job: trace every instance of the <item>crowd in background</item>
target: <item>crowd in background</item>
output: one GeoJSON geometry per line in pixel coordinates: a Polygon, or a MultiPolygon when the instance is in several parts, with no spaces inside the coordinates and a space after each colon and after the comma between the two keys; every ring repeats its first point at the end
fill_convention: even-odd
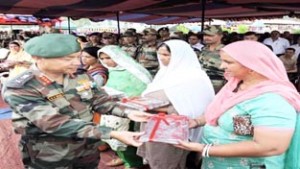
{"type": "MultiPolygon", "coordinates": [[[[290,79],[294,83],[298,83],[298,67],[300,67],[300,60],[298,60],[300,52],[300,36],[286,31],[282,33],[276,30],[262,34],[258,34],[254,32],[247,32],[244,34],[239,34],[235,32],[229,33],[226,31],[219,31],[221,30],[219,26],[217,26],[219,30],[214,34],[188,32],[188,34],[178,31],[174,32],[170,32],[168,27],[163,27],[157,30],[148,27],[141,32],[136,32],[135,28],[130,28],[120,35],[108,32],[95,32],[85,35],[76,35],[74,32],[73,35],[77,36],[82,49],[86,47],[97,47],[101,48],[107,45],[118,45],[134,59],[150,72],[153,77],[158,70],[158,62],[156,54],[156,48],[159,43],[169,39],[181,39],[189,43],[196,53],[201,64],[208,74],[213,82],[216,92],[224,85],[223,72],[220,68],[219,70],[220,63],[217,63],[219,59],[214,59],[214,56],[218,57],[218,52],[223,46],[239,40],[254,40],[265,44],[281,59],[285,66],[290,79]],[[203,55],[207,55],[211,57],[209,60],[203,60],[203,55]]],[[[0,47],[8,49],[11,51],[9,55],[13,53],[20,55],[27,55],[22,49],[23,44],[32,37],[39,36],[40,32],[18,31],[14,31],[9,33],[6,31],[0,31],[0,47]],[[20,49],[13,49],[12,41],[15,45],[19,44],[20,49]]],[[[1,66],[2,71],[13,68],[15,64],[10,64],[4,68],[1,66]]],[[[8,56],[1,55],[1,61],[5,60],[8,56]]],[[[51,30],[54,32],[59,33],[59,30],[51,30]]]]}
{"type": "MultiPolygon", "coordinates": [[[[147,28],[142,31],[144,32],[136,32],[136,30],[132,28],[119,35],[108,32],[95,32],[85,35],[73,35],[77,36],[82,49],[86,47],[92,46],[101,48],[107,45],[118,45],[134,59],[144,67],[154,76],[158,70],[158,62],[156,54],[156,48],[159,43],[169,39],[181,39],[189,43],[196,53],[202,65],[208,74],[215,83],[219,83],[219,87],[214,88],[218,91],[223,84],[221,81],[217,82],[222,77],[223,71],[219,69],[219,65],[215,60],[208,62],[209,61],[204,61],[202,55],[210,55],[215,51],[217,52],[222,47],[233,42],[245,39],[246,40],[254,40],[265,44],[282,60],[292,82],[295,82],[298,78],[297,73],[298,68],[300,65],[300,61],[297,61],[300,50],[300,36],[292,34],[285,30],[282,34],[279,31],[275,30],[270,33],[258,34],[254,32],[247,32],[244,34],[239,34],[235,32],[229,33],[225,31],[217,32],[214,34],[210,34],[189,32],[188,34],[184,34],[180,31],[174,32],[169,31],[168,27],[163,27],[158,30],[147,28]]],[[[40,33],[23,31],[9,33],[5,31],[0,31],[0,44],[1,48],[6,48],[12,51],[14,50],[10,42],[18,43],[20,47],[19,51],[25,53],[22,50],[22,45],[28,40],[33,37],[40,35],[40,33]]],[[[3,61],[8,57],[1,56],[3,61]]],[[[54,30],[54,32],[59,32],[58,30],[54,30]]]]}

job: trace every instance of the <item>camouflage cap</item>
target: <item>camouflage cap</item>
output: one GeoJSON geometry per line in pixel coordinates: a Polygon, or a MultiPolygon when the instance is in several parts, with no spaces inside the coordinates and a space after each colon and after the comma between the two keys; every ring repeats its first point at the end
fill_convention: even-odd
{"type": "Polygon", "coordinates": [[[103,32],[102,34],[102,38],[107,39],[113,38],[114,36],[114,34],[110,32],[103,32]]]}
{"type": "Polygon", "coordinates": [[[143,30],[143,34],[148,34],[157,35],[157,31],[155,29],[151,28],[147,28],[143,30]]]}
{"type": "Polygon", "coordinates": [[[24,47],[25,51],[32,55],[33,56],[37,56],[45,58],[54,58],[63,57],[73,53],[79,52],[80,50],[80,46],[78,42],[76,37],[72,35],[58,34],[44,34],[44,35],[33,38],[26,42],[24,47]]]}
{"type": "Polygon", "coordinates": [[[93,32],[88,35],[89,36],[99,36],[101,34],[98,32],[93,32]]]}
{"type": "Polygon", "coordinates": [[[137,35],[135,33],[130,31],[125,31],[127,32],[123,32],[125,33],[121,36],[124,37],[135,37],[137,35]]]}
{"type": "Polygon", "coordinates": [[[222,30],[220,26],[216,25],[209,25],[204,28],[203,33],[207,35],[211,35],[222,34],[222,30]]]}

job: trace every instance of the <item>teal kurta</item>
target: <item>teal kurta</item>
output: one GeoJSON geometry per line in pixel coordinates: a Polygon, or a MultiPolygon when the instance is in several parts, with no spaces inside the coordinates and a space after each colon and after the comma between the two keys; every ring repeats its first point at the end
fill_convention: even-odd
{"type": "MultiPolygon", "coordinates": [[[[233,122],[233,117],[237,115],[250,115],[252,123],[254,127],[261,126],[270,128],[287,129],[294,129],[296,121],[296,111],[284,98],[277,94],[271,93],[267,93],[257,97],[240,103],[228,110],[219,118],[218,122],[218,126],[212,126],[208,125],[204,126],[204,134],[202,139],[202,143],[206,144],[213,143],[214,145],[227,144],[239,142],[244,141],[253,140],[253,136],[246,136],[238,135],[234,133],[233,122]]],[[[283,169],[285,162],[285,153],[276,156],[264,157],[242,158],[226,158],[214,157],[204,158],[202,168],[207,169],[250,169],[251,164],[265,165],[267,169],[283,169]]]]}

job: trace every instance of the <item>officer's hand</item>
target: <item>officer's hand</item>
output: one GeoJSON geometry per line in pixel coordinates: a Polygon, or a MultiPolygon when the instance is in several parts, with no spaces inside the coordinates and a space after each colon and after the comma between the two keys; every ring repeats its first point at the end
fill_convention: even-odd
{"type": "Polygon", "coordinates": [[[129,110],[128,113],[128,115],[127,115],[130,120],[137,122],[147,122],[149,118],[153,116],[153,114],[148,113],[140,111],[133,110],[129,110]]]}
{"type": "Polygon", "coordinates": [[[139,141],[139,137],[145,133],[143,132],[137,132],[121,131],[111,131],[110,135],[111,137],[120,141],[128,145],[131,145],[137,147],[142,145],[142,142],[139,141]]]}

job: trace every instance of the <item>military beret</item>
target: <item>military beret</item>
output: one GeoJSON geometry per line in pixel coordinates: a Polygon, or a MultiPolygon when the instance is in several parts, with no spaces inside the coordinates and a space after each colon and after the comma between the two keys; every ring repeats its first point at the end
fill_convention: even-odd
{"type": "Polygon", "coordinates": [[[159,28],[157,32],[158,32],[158,33],[162,31],[166,31],[169,32],[169,28],[167,27],[161,27],[163,28],[159,28]]]}
{"type": "Polygon", "coordinates": [[[80,51],[80,46],[78,42],[76,37],[72,35],[60,34],[44,34],[44,35],[36,37],[33,38],[26,42],[24,47],[25,51],[32,55],[33,56],[37,56],[45,58],[56,58],[66,56],[80,51]]]}
{"type": "Polygon", "coordinates": [[[216,25],[212,25],[210,26],[206,26],[203,31],[203,33],[207,35],[211,35],[222,34],[222,28],[220,26],[216,25]]]}

